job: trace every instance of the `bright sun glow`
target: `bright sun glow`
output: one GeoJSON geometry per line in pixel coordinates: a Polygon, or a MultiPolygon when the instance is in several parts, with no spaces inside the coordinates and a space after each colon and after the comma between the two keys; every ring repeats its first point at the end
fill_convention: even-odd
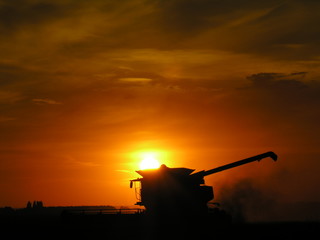
{"type": "Polygon", "coordinates": [[[142,156],[142,161],[141,159],[140,166],[139,164],[141,170],[150,169],[155,169],[160,167],[160,164],[158,160],[157,159],[156,154],[152,153],[144,153],[142,156]]]}

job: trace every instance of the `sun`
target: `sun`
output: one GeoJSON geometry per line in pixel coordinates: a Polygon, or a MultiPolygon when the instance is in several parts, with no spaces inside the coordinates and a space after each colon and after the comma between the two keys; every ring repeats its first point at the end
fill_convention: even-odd
{"type": "Polygon", "coordinates": [[[152,169],[156,169],[160,167],[160,164],[156,157],[156,154],[154,153],[145,153],[142,155],[142,159],[139,165],[139,166],[141,170],[152,169]]]}

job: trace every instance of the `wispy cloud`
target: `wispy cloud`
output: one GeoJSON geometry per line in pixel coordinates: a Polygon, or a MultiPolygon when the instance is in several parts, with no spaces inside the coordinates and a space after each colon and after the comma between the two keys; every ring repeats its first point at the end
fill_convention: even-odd
{"type": "Polygon", "coordinates": [[[134,83],[147,83],[153,80],[148,78],[142,78],[132,77],[130,78],[119,78],[119,81],[123,82],[134,83]]]}
{"type": "Polygon", "coordinates": [[[21,94],[19,92],[15,91],[8,91],[0,90],[0,103],[12,103],[22,99],[23,98],[21,94]]]}
{"type": "Polygon", "coordinates": [[[58,105],[63,103],[50,99],[46,98],[36,98],[31,100],[33,101],[33,102],[37,104],[44,105],[42,104],[54,105],[58,105]]]}
{"type": "Polygon", "coordinates": [[[12,117],[0,116],[0,122],[5,122],[14,120],[16,119],[12,117]]]}

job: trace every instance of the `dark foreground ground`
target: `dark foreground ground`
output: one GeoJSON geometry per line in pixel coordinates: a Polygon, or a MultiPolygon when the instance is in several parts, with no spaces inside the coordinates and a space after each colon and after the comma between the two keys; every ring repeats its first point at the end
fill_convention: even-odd
{"type": "Polygon", "coordinates": [[[6,217],[0,219],[1,236],[7,236],[6,239],[106,239],[240,239],[319,239],[320,222],[286,222],[264,223],[226,223],[222,224],[205,219],[185,219],[178,222],[173,219],[169,219],[159,222],[153,220],[140,215],[113,215],[108,216],[104,215],[98,216],[69,216],[65,217],[57,216],[38,216],[23,215],[6,217]]]}

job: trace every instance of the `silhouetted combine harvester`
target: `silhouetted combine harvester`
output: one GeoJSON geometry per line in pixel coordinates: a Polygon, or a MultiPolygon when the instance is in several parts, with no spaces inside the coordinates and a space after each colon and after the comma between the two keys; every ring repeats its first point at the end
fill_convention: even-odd
{"type": "Polygon", "coordinates": [[[146,210],[146,215],[158,219],[187,219],[189,222],[189,219],[215,219],[215,221],[226,221],[230,216],[223,211],[216,209],[216,211],[210,212],[208,208],[208,202],[214,199],[213,187],[204,185],[204,177],[242,165],[269,157],[276,161],[278,156],[273,152],[268,152],[248,158],[215,168],[205,171],[201,171],[193,173],[194,169],[182,168],[170,168],[164,165],[162,165],[159,169],[141,170],[136,172],[143,177],[131,180],[130,185],[131,189],[137,181],[142,188],[138,189],[135,185],[138,199],[137,205],[145,206],[146,210]]]}
{"type": "Polygon", "coordinates": [[[195,222],[199,224],[210,221],[225,223],[231,221],[231,216],[219,208],[209,209],[207,204],[214,198],[213,187],[204,185],[204,177],[242,165],[269,157],[276,161],[278,156],[272,152],[265,153],[238,161],[205,171],[205,170],[193,173],[194,169],[182,168],[170,168],[164,165],[157,169],[142,170],[136,171],[143,178],[138,178],[130,181],[130,189],[134,186],[138,200],[137,205],[144,206],[146,210],[136,209],[109,209],[105,210],[95,209],[80,209],[65,211],[63,217],[75,219],[90,219],[90,221],[96,219],[102,219],[112,223],[121,223],[137,224],[141,223],[145,224],[174,223],[179,224],[188,222],[189,223],[195,222]]]}

